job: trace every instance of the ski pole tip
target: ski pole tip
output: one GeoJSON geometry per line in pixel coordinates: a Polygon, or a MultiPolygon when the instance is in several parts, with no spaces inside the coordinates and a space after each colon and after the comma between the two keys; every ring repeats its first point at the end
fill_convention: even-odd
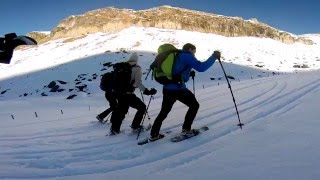
{"type": "Polygon", "coordinates": [[[243,123],[240,123],[236,125],[239,126],[242,130],[242,126],[245,125],[243,123]]]}

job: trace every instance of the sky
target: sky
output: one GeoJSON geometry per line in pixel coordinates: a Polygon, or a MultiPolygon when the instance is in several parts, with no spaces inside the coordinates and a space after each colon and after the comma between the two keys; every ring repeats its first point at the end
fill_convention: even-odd
{"type": "Polygon", "coordinates": [[[162,5],[168,5],[223,15],[228,16],[237,16],[245,19],[256,18],[260,21],[278,29],[292,33],[297,34],[320,33],[320,25],[318,22],[320,15],[318,8],[320,5],[320,1],[312,0],[307,0],[298,2],[295,0],[270,0],[266,1],[248,0],[162,0],[73,0],[57,0],[53,1],[49,0],[1,0],[0,9],[0,36],[10,32],[15,32],[20,35],[26,34],[33,31],[50,31],[62,20],[71,15],[79,15],[91,10],[112,6],[118,8],[127,8],[137,10],[146,9],[162,5]]]}

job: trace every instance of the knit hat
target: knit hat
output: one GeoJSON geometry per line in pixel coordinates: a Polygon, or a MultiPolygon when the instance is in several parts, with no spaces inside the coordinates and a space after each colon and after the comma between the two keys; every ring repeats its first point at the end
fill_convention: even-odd
{"type": "Polygon", "coordinates": [[[137,62],[138,61],[138,57],[137,53],[132,53],[132,55],[130,57],[127,62],[137,62]]]}

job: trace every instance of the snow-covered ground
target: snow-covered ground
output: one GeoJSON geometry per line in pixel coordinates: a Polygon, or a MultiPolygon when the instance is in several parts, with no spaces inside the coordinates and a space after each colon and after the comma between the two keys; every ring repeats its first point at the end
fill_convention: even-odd
{"type": "MultiPolygon", "coordinates": [[[[249,38],[231,38],[194,32],[132,27],[121,32],[109,34],[99,33],[71,42],[65,43],[61,40],[52,41],[36,47],[16,51],[11,65],[1,65],[0,100],[0,179],[132,179],[151,178],[155,180],[166,179],[307,179],[320,179],[320,168],[319,118],[320,84],[319,71],[319,36],[306,35],[318,43],[311,46],[300,44],[286,45],[269,39],[249,38]],[[136,136],[124,134],[113,137],[106,136],[111,124],[100,125],[94,117],[108,106],[98,86],[101,74],[109,70],[103,63],[124,60],[134,51],[139,53],[141,65],[145,72],[154,57],[157,47],[164,42],[170,42],[181,48],[184,43],[191,42],[197,46],[197,57],[203,61],[216,49],[221,49],[224,59],[224,65],[228,75],[236,77],[231,83],[242,121],[245,125],[242,130],[237,125],[238,121],[231,95],[224,78],[220,66],[217,61],[209,71],[196,74],[196,97],[201,105],[193,127],[207,125],[210,130],[194,138],[178,143],[169,142],[169,138],[180,131],[187,108],[178,101],[162,126],[162,131],[173,131],[162,140],[142,146],[137,145],[136,136]],[[60,86],[65,90],[61,92],[50,92],[46,86],[57,79],[67,83],[60,86]],[[315,71],[294,73],[293,63],[306,64],[315,71]],[[75,79],[79,79],[81,85],[87,85],[83,92],[75,90],[76,83],[75,79]],[[77,94],[76,98],[69,100],[65,98],[72,94],[77,94]],[[256,64],[265,65],[261,68],[255,67],[256,64]],[[99,78],[93,79],[95,72],[99,78]]],[[[144,83],[149,87],[155,87],[159,92],[152,101],[149,110],[150,120],[146,119],[145,124],[152,123],[160,110],[162,98],[160,86],[149,78],[144,83]]],[[[135,112],[131,108],[122,125],[122,129],[128,129],[135,112]]],[[[140,138],[148,137],[149,132],[143,132],[140,138]]],[[[187,84],[192,90],[192,80],[187,84]]],[[[144,96],[145,101],[149,100],[149,96],[144,96]]]]}

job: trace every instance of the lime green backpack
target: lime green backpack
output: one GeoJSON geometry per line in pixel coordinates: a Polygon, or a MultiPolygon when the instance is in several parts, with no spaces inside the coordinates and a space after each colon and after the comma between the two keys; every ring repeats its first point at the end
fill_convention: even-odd
{"type": "Polygon", "coordinates": [[[173,72],[174,66],[177,60],[178,56],[177,56],[181,51],[176,48],[171,44],[164,44],[158,47],[158,54],[155,59],[153,63],[150,66],[150,70],[152,70],[153,74],[153,78],[159,83],[163,85],[172,84],[180,84],[184,83],[184,81],[181,75],[181,73],[187,68],[184,68],[181,72],[177,74],[173,74],[173,72]]]}

